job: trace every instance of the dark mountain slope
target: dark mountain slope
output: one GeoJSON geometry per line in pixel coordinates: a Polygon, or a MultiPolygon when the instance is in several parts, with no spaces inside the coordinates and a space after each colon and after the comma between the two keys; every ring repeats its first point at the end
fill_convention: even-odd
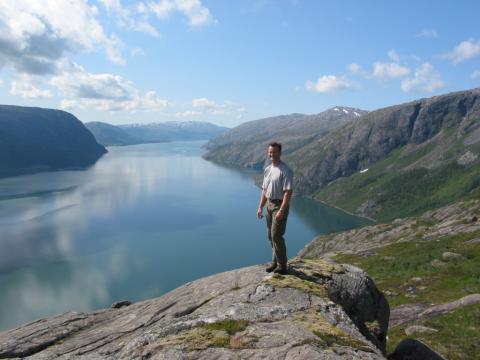
{"type": "Polygon", "coordinates": [[[93,136],[77,118],[71,114],[63,111],[57,110],[16,106],[0,105],[0,177],[12,176],[40,171],[84,167],[91,165],[97,161],[106,151],[104,147],[98,144],[93,136]]]}
{"type": "Polygon", "coordinates": [[[105,146],[114,145],[130,145],[139,143],[141,141],[132,136],[120,127],[106,123],[102,122],[89,122],[84,124],[92,133],[96,139],[98,143],[99,143],[105,146]]]}
{"type": "Polygon", "coordinates": [[[384,220],[397,216],[407,216],[472,195],[480,184],[480,176],[478,155],[480,151],[480,89],[473,89],[386,108],[369,113],[357,121],[337,129],[318,141],[313,142],[287,157],[286,161],[293,165],[296,171],[299,190],[307,194],[315,194],[319,199],[368,216],[375,216],[378,212],[384,220]]]}

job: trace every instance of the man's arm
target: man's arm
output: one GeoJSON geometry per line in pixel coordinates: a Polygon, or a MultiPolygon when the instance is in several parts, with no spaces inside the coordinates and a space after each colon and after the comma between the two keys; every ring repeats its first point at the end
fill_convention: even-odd
{"type": "Polygon", "coordinates": [[[262,190],[260,198],[259,206],[257,210],[257,218],[259,219],[263,218],[263,208],[267,200],[267,198],[264,190],[262,190]]]}
{"type": "Polygon", "coordinates": [[[288,190],[284,192],[282,203],[280,209],[277,213],[276,216],[276,220],[282,220],[284,216],[284,214],[289,205],[293,190],[288,190]]]}

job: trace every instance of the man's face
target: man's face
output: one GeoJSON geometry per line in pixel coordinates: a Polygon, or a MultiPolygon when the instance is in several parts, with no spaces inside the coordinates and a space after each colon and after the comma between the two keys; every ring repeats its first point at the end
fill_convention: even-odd
{"type": "Polygon", "coordinates": [[[276,162],[280,161],[280,153],[279,148],[275,146],[276,147],[269,146],[268,149],[268,158],[274,163],[278,163],[276,162]]]}

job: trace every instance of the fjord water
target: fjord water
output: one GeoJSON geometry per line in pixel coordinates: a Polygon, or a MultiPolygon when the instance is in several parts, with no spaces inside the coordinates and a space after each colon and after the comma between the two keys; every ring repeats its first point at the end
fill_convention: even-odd
{"type": "MultiPolygon", "coordinates": [[[[135,301],[158,296],[189,281],[218,272],[269,261],[271,254],[266,238],[265,222],[256,219],[259,190],[251,179],[252,173],[221,167],[201,158],[203,141],[153,144],[109,148],[109,152],[88,170],[51,172],[0,180],[0,320],[0,331],[43,317],[70,311],[86,311],[109,306],[112,302],[125,299],[135,301]]],[[[316,235],[361,226],[365,221],[308,199],[295,198],[291,209],[286,236],[289,256],[293,256],[316,235]]]]}

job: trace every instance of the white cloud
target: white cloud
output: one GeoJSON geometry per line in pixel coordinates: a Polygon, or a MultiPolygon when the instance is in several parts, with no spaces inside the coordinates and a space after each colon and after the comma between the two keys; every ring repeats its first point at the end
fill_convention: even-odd
{"type": "Polygon", "coordinates": [[[477,56],[480,56],[480,40],[476,41],[472,38],[464,41],[459,44],[450,52],[444,55],[444,57],[452,61],[453,64],[457,64],[461,62],[465,61],[477,56]]]}
{"type": "Polygon", "coordinates": [[[361,66],[355,63],[352,63],[348,65],[347,68],[351,73],[355,74],[359,74],[362,70],[361,66]]]}
{"type": "Polygon", "coordinates": [[[80,107],[77,101],[76,100],[72,100],[64,99],[60,102],[60,108],[66,110],[73,110],[80,107]]]}
{"type": "Polygon", "coordinates": [[[396,49],[390,49],[388,53],[388,57],[393,61],[398,62],[400,61],[400,57],[396,51],[394,50],[396,49]]]}
{"type": "Polygon", "coordinates": [[[401,87],[404,92],[409,92],[413,91],[427,93],[443,87],[445,84],[440,74],[434,68],[431,64],[427,63],[423,63],[416,69],[413,78],[407,78],[403,79],[401,83],[401,87]]]}
{"type": "Polygon", "coordinates": [[[433,29],[424,28],[415,35],[416,37],[423,38],[437,38],[438,36],[437,30],[433,29]]]}
{"type": "Polygon", "coordinates": [[[364,70],[359,64],[355,63],[352,63],[347,66],[347,69],[351,74],[361,76],[369,80],[370,76],[367,71],[364,70]]]}
{"type": "Polygon", "coordinates": [[[180,112],[175,113],[175,117],[180,118],[191,117],[195,117],[201,115],[202,113],[198,111],[186,110],[188,111],[180,112]]]}
{"type": "Polygon", "coordinates": [[[210,100],[206,98],[197,98],[192,100],[192,105],[193,107],[208,108],[213,108],[217,106],[217,104],[213,101],[210,100]]]}
{"type": "Polygon", "coordinates": [[[226,115],[229,114],[229,111],[225,109],[221,109],[221,108],[219,109],[214,109],[209,111],[209,114],[216,116],[222,115],[226,115]]]}
{"type": "MultiPolygon", "coordinates": [[[[477,70],[473,72],[471,76],[472,79],[475,79],[480,78],[480,70],[477,70]]],[[[1,81],[0,84],[1,86],[1,81]]]]}
{"type": "Polygon", "coordinates": [[[61,107],[66,109],[79,108],[92,108],[97,110],[112,111],[160,111],[169,106],[169,101],[159,98],[155,91],[149,91],[142,95],[134,86],[132,82],[128,81],[117,75],[108,73],[96,74],[92,74],[87,72],[80,66],[76,64],[66,64],[63,73],[52,78],[51,84],[57,87],[63,95],[71,99],[64,99],[61,103],[61,107]]]}
{"type": "Polygon", "coordinates": [[[128,14],[128,10],[121,5],[121,1],[119,0],[98,0],[99,2],[103,4],[109,14],[113,14],[114,13],[118,14],[122,16],[127,16],[128,14]]]}
{"type": "Polygon", "coordinates": [[[410,73],[410,69],[397,63],[389,63],[375,62],[373,66],[373,73],[372,75],[376,78],[380,79],[397,78],[406,76],[410,73]]]}
{"type": "Polygon", "coordinates": [[[326,75],[319,78],[316,82],[308,81],[306,83],[306,89],[312,92],[314,91],[320,93],[326,93],[339,91],[346,90],[353,88],[353,86],[349,80],[343,76],[342,77],[338,77],[334,75],[326,75]]]}
{"type": "Polygon", "coordinates": [[[155,1],[150,2],[146,5],[142,4],[137,7],[138,10],[145,13],[150,12],[154,13],[159,19],[166,19],[174,12],[178,12],[187,17],[190,25],[194,27],[200,27],[215,22],[210,10],[203,5],[200,0],[162,0],[154,2],[155,1]]]}
{"type": "Polygon", "coordinates": [[[43,90],[39,89],[32,84],[26,79],[22,79],[13,81],[12,81],[10,90],[10,94],[15,96],[19,96],[23,98],[39,99],[52,97],[52,93],[48,90],[43,90]]]}
{"type": "Polygon", "coordinates": [[[218,103],[212,100],[203,97],[201,98],[196,98],[192,100],[192,106],[196,108],[200,108],[204,109],[209,115],[218,116],[230,116],[236,114],[241,114],[247,111],[246,108],[239,106],[234,102],[229,100],[224,100],[223,103],[218,103]]]}
{"type": "Polygon", "coordinates": [[[73,53],[79,51],[93,51],[103,48],[111,62],[122,64],[124,61],[120,53],[121,42],[113,35],[107,37],[103,28],[96,18],[98,13],[96,7],[88,5],[85,0],[46,0],[42,1],[30,0],[18,0],[14,1],[0,1],[0,64],[6,64],[11,66],[21,73],[38,74],[51,74],[57,71],[57,62],[65,57],[67,53],[73,53]]]}
{"type": "Polygon", "coordinates": [[[160,34],[155,27],[146,21],[135,21],[131,26],[132,30],[134,30],[138,32],[142,32],[150,35],[155,37],[159,37],[161,35],[160,34]]]}
{"type": "Polygon", "coordinates": [[[120,0],[99,0],[104,6],[107,11],[108,15],[115,16],[119,26],[128,28],[135,31],[140,32],[146,33],[153,36],[158,37],[160,35],[156,28],[148,22],[145,15],[139,17],[139,6],[123,6],[120,0]]]}
{"type": "Polygon", "coordinates": [[[0,79],[0,88],[3,84],[3,80],[0,79]]]}

